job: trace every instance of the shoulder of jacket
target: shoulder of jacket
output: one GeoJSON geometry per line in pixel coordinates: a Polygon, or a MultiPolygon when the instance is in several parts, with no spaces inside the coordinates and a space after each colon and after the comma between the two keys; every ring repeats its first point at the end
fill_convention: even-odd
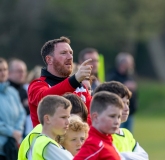
{"type": "Polygon", "coordinates": [[[43,85],[43,83],[49,87],[49,84],[45,81],[46,77],[42,77],[38,78],[34,80],[29,84],[29,88],[34,85],[37,85],[40,81],[43,85]]]}
{"type": "Polygon", "coordinates": [[[7,92],[15,96],[18,96],[19,98],[19,93],[14,87],[10,86],[9,85],[6,89],[7,92]]]}
{"type": "Polygon", "coordinates": [[[92,146],[94,146],[99,149],[100,147],[101,149],[104,145],[103,141],[94,137],[95,138],[92,137],[90,138],[85,142],[88,144],[92,146]],[[92,142],[92,143],[91,144],[91,142],[92,142]]]}

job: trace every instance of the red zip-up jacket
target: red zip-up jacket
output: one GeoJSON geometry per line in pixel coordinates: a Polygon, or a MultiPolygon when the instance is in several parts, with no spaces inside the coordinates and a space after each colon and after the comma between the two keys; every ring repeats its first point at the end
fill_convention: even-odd
{"type": "Polygon", "coordinates": [[[37,108],[39,103],[42,98],[48,95],[62,95],[67,92],[74,92],[76,88],[81,86],[81,84],[76,80],[75,75],[72,76],[67,78],[63,78],[57,77],[48,72],[44,67],[41,71],[41,77],[31,82],[28,89],[28,100],[30,109],[30,113],[33,125],[34,128],[39,122],[37,114],[37,108]]]}
{"type": "Polygon", "coordinates": [[[86,106],[88,111],[87,122],[89,126],[91,126],[91,122],[90,111],[90,105],[92,98],[92,97],[89,92],[85,86],[82,87],[87,91],[81,91],[81,89],[76,89],[76,91],[74,91],[74,94],[78,95],[85,103],[86,106]]]}
{"type": "Polygon", "coordinates": [[[83,145],[80,150],[74,158],[73,160],[121,160],[120,156],[116,150],[112,143],[112,136],[110,135],[106,135],[101,133],[92,126],[91,127],[89,131],[89,134],[87,139],[83,145]]]}

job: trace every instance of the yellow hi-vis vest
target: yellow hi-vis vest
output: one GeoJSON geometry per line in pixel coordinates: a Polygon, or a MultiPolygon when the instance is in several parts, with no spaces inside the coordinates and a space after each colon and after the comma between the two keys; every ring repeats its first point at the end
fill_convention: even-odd
{"type": "Polygon", "coordinates": [[[36,126],[24,139],[21,144],[19,148],[18,156],[18,160],[28,160],[27,155],[30,149],[30,147],[32,143],[41,132],[42,130],[42,125],[40,124],[36,126]]]}
{"type": "Polygon", "coordinates": [[[123,131],[123,135],[117,134],[112,134],[113,139],[113,143],[120,153],[121,152],[125,152],[130,151],[131,153],[134,149],[136,145],[136,143],[135,139],[134,139],[132,134],[129,130],[122,128],[123,129],[119,128],[123,131]]]}
{"type": "Polygon", "coordinates": [[[60,145],[54,140],[46,136],[41,134],[41,135],[38,136],[33,146],[32,147],[32,159],[35,160],[45,160],[44,156],[43,158],[44,152],[44,150],[46,146],[50,143],[52,143],[58,147],[59,149],[60,147],[60,145]]]}

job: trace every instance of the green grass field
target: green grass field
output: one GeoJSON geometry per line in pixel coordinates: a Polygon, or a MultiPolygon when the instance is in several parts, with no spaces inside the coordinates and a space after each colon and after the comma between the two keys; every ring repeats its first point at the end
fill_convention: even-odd
{"type": "Polygon", "coordinates": [[[134,137],[147,152],[149,155],[149,159],[152,160],[165,160],[165,118],[157,118],[145,117],[136,116],[135,120],[134,133],[134,137]]]}
{"type": "Polygon", "coordinates": [[[149,159],[152,160],[165,160],[165,84],[156,82],[146,81],[142,81],[138,83],[139,85],[138,89],[139,95],[139,108],[137,113],[135,117],[134,129],[134,133],[133,133],[135,138],[140,144],[147,152],[149,155],[149,159]]]}

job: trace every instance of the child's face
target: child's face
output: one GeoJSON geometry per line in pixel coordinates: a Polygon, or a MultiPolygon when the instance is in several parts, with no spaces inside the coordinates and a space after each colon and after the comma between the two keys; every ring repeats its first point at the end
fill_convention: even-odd
{"type": "Polygon", "coordinates": [[[71,107],[69,107],[66,109],[65,110],[63,106],[61,106],[57,108],[56,111],[53,116],[50,116],[50,127],[52,130],[51,129],[51,134],[54,136],[60,135],[64,135],[69,126],[69,119],[68,119],[70,116],[71,107]]]}
{"type": "Polygon", "coordinates": [[[71,152],[71,153],[74,157],[80,149],[83,144],[85,141],[85,131],[76,131],[68,130],[65,137],[64,143],[61,145],[64,147],[70,152],[71,152]]]}
{"type": "Polygon", "coordinates": [[[124,102],[124,107],[122,111],[121,123],[127,121],[129,114],[129,99],[125,96],[126,97],[122,98],[123,104],[124,102]]]}
{"type": "Polygon", "coordinates": [[[97,115],[97,119],[95,121],[96,126],[94,126],[97,130],[104,134],[114,134],[116,132],[120,125],[122,112],[122,109],[119,108],[112,105],[109,105],[106,110],[105,110],[100,114],[97,115]]]}

